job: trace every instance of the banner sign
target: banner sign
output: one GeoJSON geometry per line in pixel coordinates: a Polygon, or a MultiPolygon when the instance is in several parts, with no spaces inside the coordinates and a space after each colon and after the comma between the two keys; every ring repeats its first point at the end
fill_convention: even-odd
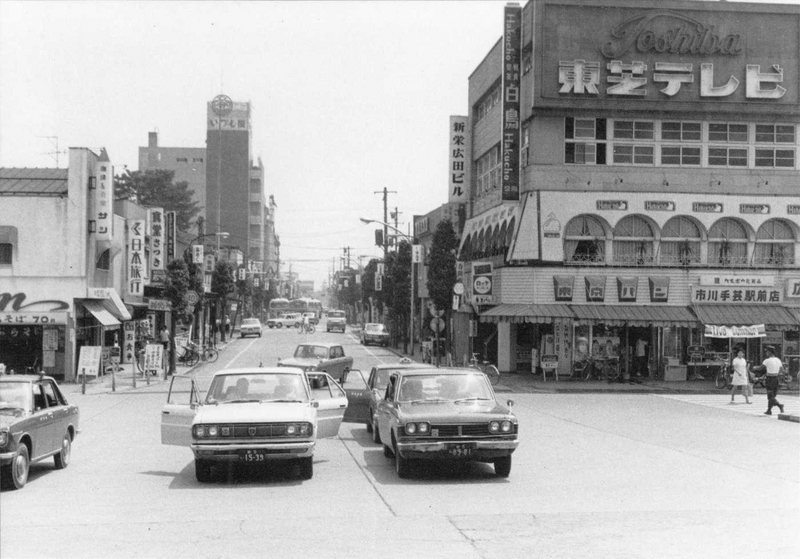
{"type": "Polygon", "coordinates": [[[145,362],[144,371],[156,371],[163,368],[163,353],[164,347],[160,344],[147,344],[145,348],[145,362]]]}
{"type": "Polygon", "coordinates": [[[176,222],[176,211],[170,211],[165,213],[165,234],[166,256],[166,262],[168,263],[175,260],[176,246],[176,237],[177,233],[176,222]]]}
{"type": "Polygon", "coordinates": [[[449,203],[463,203],[467,201],[468,189],[466,182],[466,171],[468,167],[467,155],[468,135],[467,126],[468,120],[468,116],[450,116],[449,143],[449,203]]]}
{"type": "Polygon", "coordinates": [[[100,369],[101,351],[101,346],[82,346],[80,350],[78,368],[78,374],[79,378],[84,375],[97,377],[100,369]]]}
{"type": "Polygon", "coordinates": [[[93,181],[95,193],[95,209],[96,231],[96,239],[99,241],[107,241],[111,240],[113,233],[113,169],[108,160],[101,160],[95,164],[95,176],[93,181]]]}
{"type": "Polygon", "coordinates": [[[204,245],[193,245],[192,248],[192,262],[195,264],[204,264],[204,245]]]}
{"type": "Polygon", "coordinates": [[[800,278],[787,278],[786,283],[786,297],[792,299],[796,299],[800,298],[800,278]]]}
{"type": "Polygon", "coordinates": [[[699,286],[693,285],[691,291],[691,303],[703,304],[703,303],[726,304],[756,304],[773,303],[778,304],[782,302],[782,294],[780,289],[772,287],[731,287],[699,286]]]}
{"type": "Polygon", "coordinates": [[[494,300],[493,295],[493,272],[492,263],[488,262],[472,262],[472,301],[474,304],[481,305],[493,304],[494,300]]]}
{"type": "Polygon", "coordinates": [[[128,239],[128,272],[127,293],[132,296],[139,297],[143,296],[144,280],[146,274],[145,255],[144,251],[146,220],[132,220],[129,222],[128,239]]]}
{"type": "Polygon", "coordinates": [[[125,321],[123,324],[123,335],[122,358],[122,363],[132,363],[135,358],[136,321],[125,321]]]}
{"type": "Polygon", "coordinates": [[[714,338],[759,338],[766,337],[765,324],[758,324],[749,326],[727,326],[705,325],[704,336],[714,338]]]}
{"type": "Polygon", "coordinates": [[[520,133],[520,88],[521,66],[521,31],[522,9],[518,4],[507,4],[504,9],[504,25],[502,75],[502,129],[501,133],[502,175],[502,200],[519,200],[519,155],[520,133]]]}
{"type": "Polygon", "coordinates": [[[773,286],[775,282],[775,276],[754,276],[732,275],[700,275],[700,284],[704,286],[720,286],[743,287],[754,287],[773,286]]]}
{"type": "Polygon", "coordinates": [[[164,213],[162,208],[152,208],[148,210],[148,218],[150,238],[150,270],[166,270],[165,255],[165,226],[164,213]]]}

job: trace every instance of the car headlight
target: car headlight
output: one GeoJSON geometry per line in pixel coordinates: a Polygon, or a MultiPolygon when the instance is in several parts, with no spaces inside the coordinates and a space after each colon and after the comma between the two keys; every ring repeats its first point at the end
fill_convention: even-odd
{"type": "Polygon", "coordinates": [[[309,436],[312,431],[312,426],[308,423],[300,423],[296,424],[286,424],[286,436],[309,436]]]}
{"type": "Polygon", "coordinates": [[[219,427],[215,425],[195,425],[193,429],[194,433],[194,437],[199,439],[206,438],[211,438],[219,436],[219,427]]]}
{"type": "Polygon", "coordinates": [[[495,433],[499,432],[500,428],[500,422],[498,421],[491,421],[489,424],[489,430],[491,433],[495,433]]]}
{"type": "Polygon", "coordinates": [[[0,447],[1,447],[5,446],[8,442],[9,439],[7,431],[0,431],[0,447]]]}
{"type": "Polygon", "coordinates": [[[512,427],[513,425],[511,421],[506,420],[502,421],[491,421],[489,424],[489,429],[490,433],[508,433],[512,432],[512,427]]]}
{"type": "Polygon", "coordinates": [[[503,421],[501,425],[501,431],[504,433],[508,433],[512,431],[512,423],[509,421],[503,421]]]}
{"type": "Polygon", "coordinates": [[[430,433],[430,423],[424,422],[412,423],[414,422],[405,424],[404,428],[406,435],[426,435],[430,433]]]}

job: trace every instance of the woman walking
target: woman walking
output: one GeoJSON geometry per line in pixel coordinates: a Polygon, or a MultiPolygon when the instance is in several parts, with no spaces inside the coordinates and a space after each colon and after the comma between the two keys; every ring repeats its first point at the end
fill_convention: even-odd
{"type": "Polygon", "coordinates": [[[737,356],[733,359],[732,366],[733,372],[730,404],[734,404],[734,398],[737,388],[741,387],[741,390],[747,404],[751,404],[748,387],[749,381],[747,367],[747,363],[744,357],[744,350],[740,348],[737,352],[737,356]]]}

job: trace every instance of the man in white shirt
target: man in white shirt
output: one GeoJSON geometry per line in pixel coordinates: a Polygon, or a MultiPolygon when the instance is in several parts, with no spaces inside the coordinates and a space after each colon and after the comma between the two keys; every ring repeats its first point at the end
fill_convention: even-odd
{"type": "Polygon", "coordinates": [[[771,411],[774,406],[778,407],[783,414],[784,406],[777,399],[777,395],[779,383],[779,376],[783,369],[783,365],[780,359],[775,356],[776,352],[774,346],[766,346],[766,351],[767,357],[758,369],[761,371],[766,371],[765,386],[766,386],[768,401],[768,408],[765,414],[772,415],[771,411]]]}

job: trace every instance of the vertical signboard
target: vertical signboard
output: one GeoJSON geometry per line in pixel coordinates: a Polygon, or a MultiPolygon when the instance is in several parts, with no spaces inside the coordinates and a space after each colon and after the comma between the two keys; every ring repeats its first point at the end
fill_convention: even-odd
{"type": "Polygon", "coordinates": [[[492,263],[488,262],[472,262],[472,303],[479,305],[494,304],[493,295],[493,272],[492,263]]]}
{"type": "Polygon", "coordinates": [[[204,245],[192,245],[192,263],[197,264],[203,265],[205,259],[204,254],[204,245]]]}
{"type": "Polygon", "coordinates": [[[135,358],[135,353],[136,321],[129,321],[123,322],[123,335],[122,358],[122,363],[132,363],[135,358]]]}
{"type": "Polygon", "coordinates": [[[102,158],[95,165],[94,191],[95,197],[95,214],[94,218],[96,222],[96,239],[99,241],[106,241],[111,240],[113,232],[113,170],[109,160],[102,158]]]}
{"type": "Polygon", "coordinates": [[[463,203],[467,201],[468,191],[467,193],[466,170],[468,166],[467,161],[467,141],[468,136],[467,127],[468,117],[464,116],[450,116],[449,144],[449,203],[463,203]]]}
{"type": "Polygon", "coordinates": [[[163,208],[152,208],[148,210],[148,218],[150,238],[150,270],[165,270],[165,222],[163,208]]]}
{"type": "Polygon", "coordinates": [[[504,23],[502,77],[502,143],[501,147],[502,157],[502,200],[510,200],[515,201],[519,199],[519,154],[520,132],[520,87],[521,65],[521,28],[522,8],[515,4],[507,4],[504,10],[504,23]]]}
{"type": "Polygon", "coordinates": [[[143,296],[144,281],[145,275],[145,251],[144,249],[146,220],[130,220],[128,232],[128,270],[127,293],[132,296],[139,297],[143,296]]]}
{"type": "Polygon", "coordinates": [[[172,211],[164,213],[165,223],[165,230],[166,262],[168,263],[175,260],[176,246],[176,212],[172,211]]]}

